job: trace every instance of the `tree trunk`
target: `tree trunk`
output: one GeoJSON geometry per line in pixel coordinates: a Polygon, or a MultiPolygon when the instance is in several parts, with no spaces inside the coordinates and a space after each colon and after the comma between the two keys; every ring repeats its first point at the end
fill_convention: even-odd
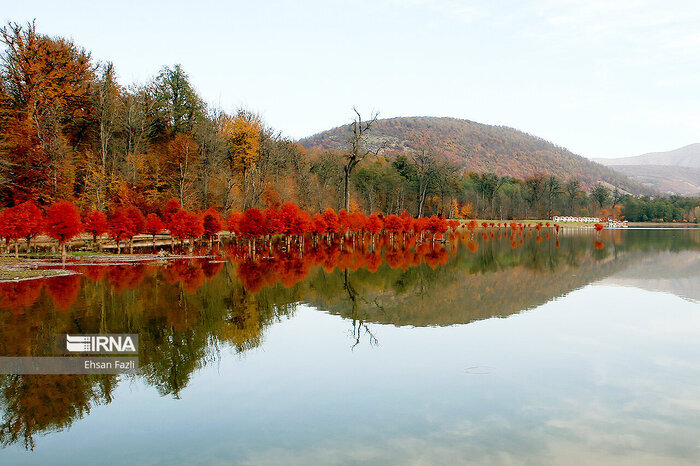
{"type": "Polygon", "coordinates": [[[349,188],[350,170],[346,167],[344,171],[345,174],[344,179],[344,187],[345,203],[344,201],[345,206],[345,210],[349,212],[350,210],[350,197],[349,188]]]}

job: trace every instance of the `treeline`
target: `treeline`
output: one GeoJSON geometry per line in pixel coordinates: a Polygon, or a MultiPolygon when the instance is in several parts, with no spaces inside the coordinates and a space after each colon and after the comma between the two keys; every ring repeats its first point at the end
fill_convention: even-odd
{"type": "MultiPolygon", "coordinates": [[[[242,108],[230,113],[203,102],[181,66],[163,67],[157,75],[143,84],[121,85],[112,63],[95,63],[87,51],[67,39],[39,34],[34,24],[22,25],[11,23],[0,29],[0,39],[5,46],[0,69],[0,206],[11,207],[30,200],[42,209],[59,199],[71,200],[83,212],[135,208],[148,213],[164,211],[168,199],[175,198],[185,211],[202,212],[212,207],[222,213],[274,206],[288,201],[313,214],[330,209],[400,215],[405,209],[413,216],[443,216],[453,218],[548,218],[552,215],[623,215],[622,195],[594,185],[559,174],[565,169],[523,179],[489,173],[470,173],[452,160],[453,150],[426,140],[401,152],[381,151],[371,132],[388,120],[362,122],[359,112],[343,149],[307,149],[268,126],[260,116],[242,108]]],[[[672,217],[693,221],[698,216],[694,208],[677,202],[672,217]]]]}
{"type": "Polygon", "coordinates": [[[624,196],[622,200],[622,211],[626,220],[637,222],[645,222],[649,221],[662,222],[681,222],[685,221],[696,222],[700,221],[700,197],[686,197],[673,195],[668,197],[651,198],[647,196],[636,198],[632,196],[624,196]]]}
{"type": "Polygon", "coordinates": [[[654,220],[696,222],[700,215],[700,199],[676,196],[655,198],[646,196],[638,198],[600,184],[587,191],[578,179],[566,179],[551,175],[540,174],[522,179],[490,173],[463,173],[457,166],[450,163],[431,149],[423,149],[408,155],[402,154],[391,160],[380,157],[358,169],[353,178],[360,205],[371,211],[391,212],[406,209],[419,215],[442,215],[452,218],[482,218],[506,220],[532,218],[550,218],[554,215],[596,216],[637,221],[654,220]]]}
{"type": "MultiPolygon", "coordinates": [[[[281,245],[288,253],[294,245],[302,252],[308,238],[315,247],[321,242],[329,244],[336,242],[343,246],[344,241],[364,242],[368,236],[374,246],[376,236],[387,234],[390,240],[405,243],[408,237],[421,243],[426,237],[434,242],[436,237],[441,239],[450,228],[453,232],[461,225],[459,221],[438,216],[415,218],[405,211],[400,215],[366,215],[361,212],[349,212],[342,208],[337,214],[331,207],[313,215],[291,202],[270,206],[262,210],[252,207],[242,212],[233,211],[225,220],[214,207],[202,213],[184,210],[176,199],[170,199],[161,211],[145,214],[136,206],[112,208],[108,215],[99,210],[93,210],[82,215],[77,206],[68,200],[57,200],[46,209],[46,214],[31,200],[0,211],[0,236],[8,249],[14,245],[15,258],[19,255],[20,241],[26,241],[26,252],[31,252],[32,242],[41,234],[45,234],[56,241],[61,249],[61,256],[65,261],[67,244],[83,232],[90,234],[94,246],[101,250],[104,235],[113,241],[119,254],[124,243],[132,254],[135,236],[146,234],[151,237],[151,248],[156,251],[156,236],[166,234],[171,238],[170,247],[174,249],[176,239],[181,245],[187,244],[191,253],[196,243],[203,239],[208,241],[211,250],[214,239],[219,240],[219,233],[225,230],[232,237],[246,240],[250,253],[255,254],[258,242],[272,253],[273,243],[281,245]]],[[[470,229],[476,228],[476,221],[471,221],[470,229]]]]}

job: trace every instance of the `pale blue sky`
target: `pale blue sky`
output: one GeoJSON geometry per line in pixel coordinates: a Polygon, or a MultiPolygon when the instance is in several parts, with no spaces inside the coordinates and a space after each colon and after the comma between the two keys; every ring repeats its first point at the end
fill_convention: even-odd
{"type": "Polygon", "coordinates": [[[228,111],[242,105],[262,114],[269,124],[294,139],[351,121],[353,104],[366,114],[376,109],[382,117],[428,115],[465,118],[485,123],[506,125],[530,132],[589,157],[625,156],[680,147],[700,140],[700,4],[693,1],[556,1],[552,0],[483,2],[439,0],[181,2],[1,1],[0,19],[23,22],[35,18],[40,32],[66,36],[90,50],[96,59],[114,61],[122,84],[149,79],[161,66],[181,63],[204,98],[228,111]]]}

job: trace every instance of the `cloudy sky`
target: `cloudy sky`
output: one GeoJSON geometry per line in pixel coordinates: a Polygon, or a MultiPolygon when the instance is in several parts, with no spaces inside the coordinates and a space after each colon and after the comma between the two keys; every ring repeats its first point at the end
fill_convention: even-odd
{"type": "Polygon", "coordinates": [[[3,2],[0,19],[22,22],[36,18],[39,31],[69,37],[92,52],[95,59],[115,62],[122,84],[147,81],[161,66],[181,63],[206,101],[229,111],[241,105],[261,113],[269,124],[294,139],[351,121],[353,104],[364,113],[379,111],[381,117],[429,115],[464,118],[480,122],[511,126],[542,137],[587,157],[616,157],[670,149],[700,141],[700,6],[695,1],[591,0],[482,1],[418,0],[167,2],[129,1],[109,2],[49,1],[3,2]]]}

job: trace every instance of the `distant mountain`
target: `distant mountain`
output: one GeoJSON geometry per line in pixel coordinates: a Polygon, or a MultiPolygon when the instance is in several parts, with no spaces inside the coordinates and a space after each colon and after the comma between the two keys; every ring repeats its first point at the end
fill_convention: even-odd
{"type": "Polygon", "coordinates": [[[665,165],[609,165],[610,168],[626,176],[635,181],[666,194],[693,195],[700,195],[700,168],[684,167],[665,165]]]}
{"type": "Polygon", "coordinates": [[[700,168],[700,143],[695,143],[671,151],[646,153],[638,156],[617,158],[606,158],[608,159],[598,158],[592,160],[607,166],[634,165],[658,165],[688,167],[700,168]]]}
{"type": "MultiPolygon", "coordinates": [[[[609,187],[617,187],[626,192],[638,193],[651,192],[647,188],[614,171],[545,140],[505,126],[493,126],[462,119],[430,117],[401,117],[378,120],[368,135],[366,142],[369,149],[384,146],[382,153],[389,156],[409,152],[429,144],[439,153],[470,171],[494,173],[522,178],[539,173],[553,174],[564,179],[579,178],[586,187],[602,182],[609,187]]],[[[346,149],[351,131],[351,125],[345,125],[299,140],[300,144],[307,148],[336,149],[346,149]]]]}
{"type": "Polygon", "coordinates": [[[594,160],[646,186],[667,194],[700,195],[700,142],[677,149],[665,152],[655,152],[631,157],[599,159],[594,160]]]}

